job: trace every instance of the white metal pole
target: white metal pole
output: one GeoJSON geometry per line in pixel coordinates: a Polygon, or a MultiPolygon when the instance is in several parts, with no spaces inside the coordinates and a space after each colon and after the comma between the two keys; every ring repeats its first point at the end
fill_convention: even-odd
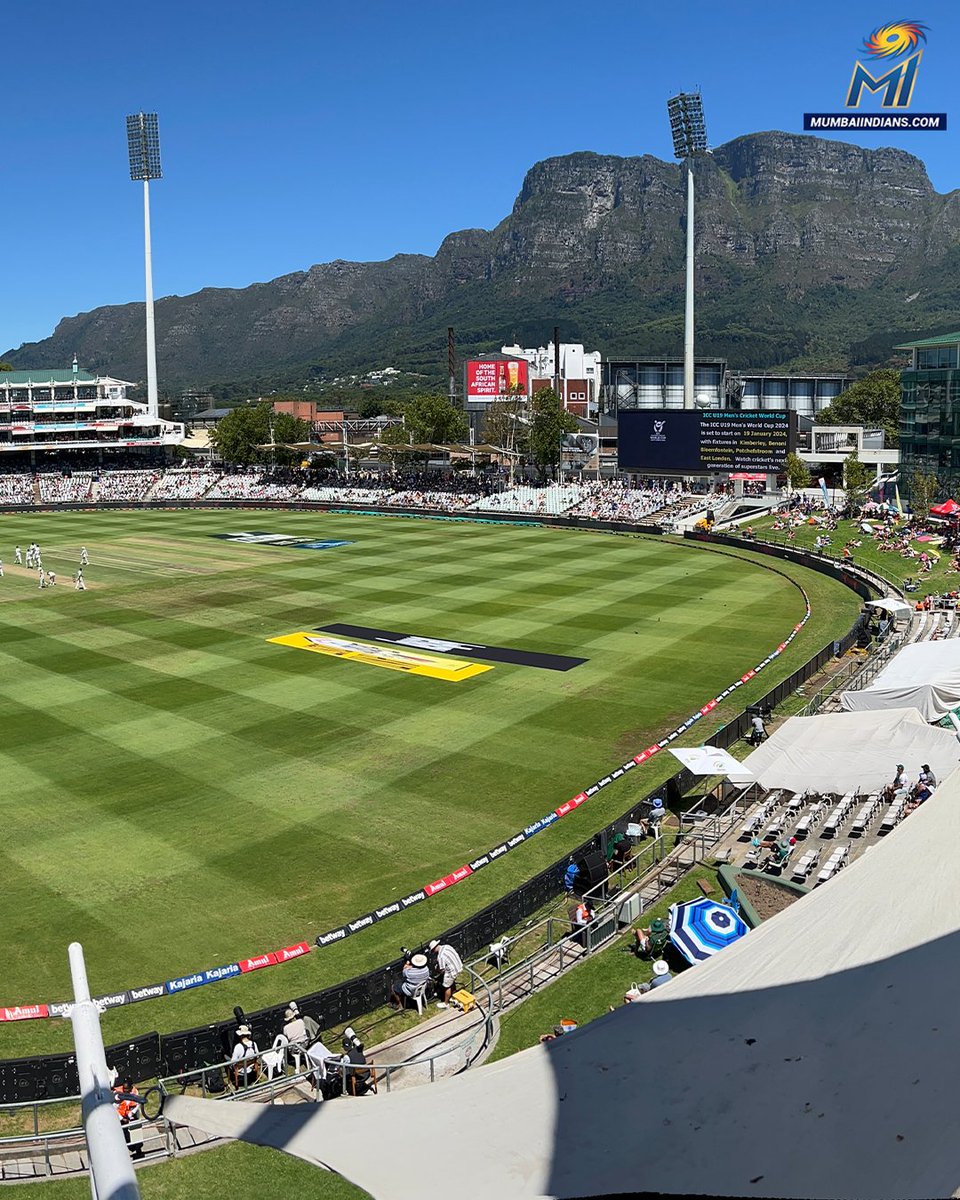
{"type": "Polygon", "coordinates": [[[140,1194],[135,1174],[113,1099],[99,1019],[99,1009],[90,997],[82,946],[78,943],[71,943],[68,951],[74,994],[71,1016],[81,1097],[83,1125],[87,1144],[93,1200],[139,1200],[140,1194]]]}
{"type": "Polygon", "coordinates": [[[345,423],[342,426],[342,439],[344,446],[345,475],[348,480],[350,477],[350,470],[349,449],[347,435],[347,427],[345,423]]]}
{"type": "Polygon", "coordinates": [[[684,409],[694,409],[694,219],[694,181],[691,158],[687,157],[687,164],[686,276],[685,309],[684,368],[684,409]]]}
{"type": "Polygon", "coordinates": [[[154,417],[158,416],[158,395],[153,286],[152,271],[152,254],[150,220],[149,180],[144,178],[144,235],[145,269],[146,325],[147,384],[147,401],[149,414],[154,417]]]}

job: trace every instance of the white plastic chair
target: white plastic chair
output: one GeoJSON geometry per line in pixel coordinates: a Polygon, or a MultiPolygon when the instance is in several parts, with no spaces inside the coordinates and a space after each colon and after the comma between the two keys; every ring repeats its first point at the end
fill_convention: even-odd
{"type": "Polygon", "coordinates": [[[268,1081],[272,1081],[274,1074],[284,1075],[289,1039],[282,1033],[276,1036],[271,1050],[263,1052],[261,1056],[264,1067],[267,1073],[268,1081]]]}
{"type": "Polygon", "coordinates": [[[417,986],[410,997],[417,1006],[418,1015],[422,1017],[424,1008],[426,1001],[426,992],[430,982],[431,981],[427,980],[417,986]]]}

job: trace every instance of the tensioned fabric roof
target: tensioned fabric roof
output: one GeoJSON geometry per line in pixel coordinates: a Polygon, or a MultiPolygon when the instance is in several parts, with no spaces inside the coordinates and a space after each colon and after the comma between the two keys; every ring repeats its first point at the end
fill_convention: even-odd
{"type": "Polygon", "coordinates": [[[743,761],[766,788],[785,788],[798,793],[808,790],[843,794],[850,791],[875,792],[891,781],[900,762],[915,779],[922,764],[929,763],[941,781],[956,768],[960,753],[954,733],[928,725],[916,708],[901,708],[882,711],[836,713],[789,719],[743,761]]]}
{"type": "Polygon", "coordinates": [[[937,721],[960,706],[960,638],[926,641],[904,646],[865,689],[842,692],[841,702],[845,710],[860,711],[916,707],[925,721],[937,721]]]}
{"type": "Polygon", "coordinates": [[[335,1170],[379,1199],[422,1200],[426,1179],[454,1179],[460,1200],[650,1193],[765,1197],[908,1198],[953,1196],[960,1185],[960,1125],[955,1098],[960,1032],[955,1009],[960,980],[960,881],[955,860],[960,837],[960,773],[953,774],[926,804],[839,875],[712,958],[649,994],[550,1043],[444,1081],[373,1097],[307,1106],[269,1106],[172,1096],[164,1108],[171,1119],[214,1133],[275,1147],[335,1170]]]}
{"type": "Polygon", "coordinates": [[[97,382],[98,377],[85,370],[79,370],[75,375],[71,369],[60,369],[38,368],[29,370],[0,371],[0,386],[7,384],[11,386],[48,386],[52,384],[70,384],[76,382],[86,384],[97,382]]]}

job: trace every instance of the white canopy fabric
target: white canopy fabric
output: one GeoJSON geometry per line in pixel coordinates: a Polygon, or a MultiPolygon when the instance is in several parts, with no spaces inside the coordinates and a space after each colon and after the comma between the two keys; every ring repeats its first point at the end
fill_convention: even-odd
{"type": "Polygon", "coordinates": [[[706,745],[699,747],[683,748],[675,749],[671,747],[671,753],[693,774],[699,776],[723,775],[733,782],[753,782],[755,775],[744,764],[722,749],[706,745]]]}
{"type": "Polygon", "coordinates": [[[272,1146],[333,1169],[378,1198],[422,1200],[426,1177],[453,1181],[460,1200],[646,1193],[766,1197],[908,1198],[953,1196],[960,1185],[960,1124],[955,1099],[960,1030],[955,1011],[960,979],[960,882],[954,857],[960,840],[960,775],[956,774],[898,828],[839,875],[719,954],[643,998],[550,1043],[439,1083],[372,1097],[306,1106],[274,1106],[172,1097],[164,1110],[171,1119],[210,1132],[272,1146]]]}
{"type": "Polygon", "coordinates": [[[919,710],[925,721],[937,721],[960,705],[960,637],[942,640],[921,642],[906,646],[898,652],[867,688],[842,693],[841,702],[845,710],[859,711],[913,707],[919,710]]]}
{"type": "Polygon", "coordinates": [[[916,778],[923,763],[929,763],[941,781],[956,768],[960,751],[954,734],[927,724],[917,709],[903,708],[879,712],[854,712],[790,718],[745,760],[745,765],[766,788],[785,788],[799,793],[807,790],[840,793],[856,790],[874,792],[892,780],[897,763],[903,763],[910,778],[916,778]]]}
{"type": "Polygon", "coordinates": [[[894,617],[900,619],[904,618],[909,619],[915,611],[910,604],[903,600],[892,598],[884,598],[886,599],[866,601],[864,606],[878,608],[889,613],[894,617]]]}

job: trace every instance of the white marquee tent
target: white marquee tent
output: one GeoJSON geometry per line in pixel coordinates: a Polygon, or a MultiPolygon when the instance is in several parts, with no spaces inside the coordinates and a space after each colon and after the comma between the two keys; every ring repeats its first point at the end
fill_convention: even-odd
{"type": "Polygon", "coordinates": [[[442,1082],[357,1100],[340,1100],[313,1106],[268,1106],[177,1097],[167,1101],[167,1116],[206,1131],[268,1145],[334,1169],[378,1198],[420,1200],[433,1179],[447,1181],[460,1199],[650,1193],[767,1197],[950,1197],[960,1188],[960,1123],[955,1100],[960,1031],[955,1012],[960,980],[960,882],[955,859],[960,837],[960,772],[899,828],[832,880],[716,956],[645,997],[550,1043],[442,1082]]]}
{"type": "Polygon", "coordinates": [[[960,639],[952,638],[935,641],[927,641],[904,646],[866,689],[842,692],[841,701],[844,709],[854,711],[917,708],[925,721],[937,721],[960,705],[960,639]]]}
{"type": "Polygon", "coordinates": [[[912,782],[923,763],[928,763],[941,781],[957,767],[960,751],[954,733],[928,725],[914,707],[880,711],[837,713],[789,719],[743,762],[766,788],[785,788],[799,793],[808,790],[843,794],[849,791],[874,792],[893,780],[897,763],[903,763],[912,782]]]}

